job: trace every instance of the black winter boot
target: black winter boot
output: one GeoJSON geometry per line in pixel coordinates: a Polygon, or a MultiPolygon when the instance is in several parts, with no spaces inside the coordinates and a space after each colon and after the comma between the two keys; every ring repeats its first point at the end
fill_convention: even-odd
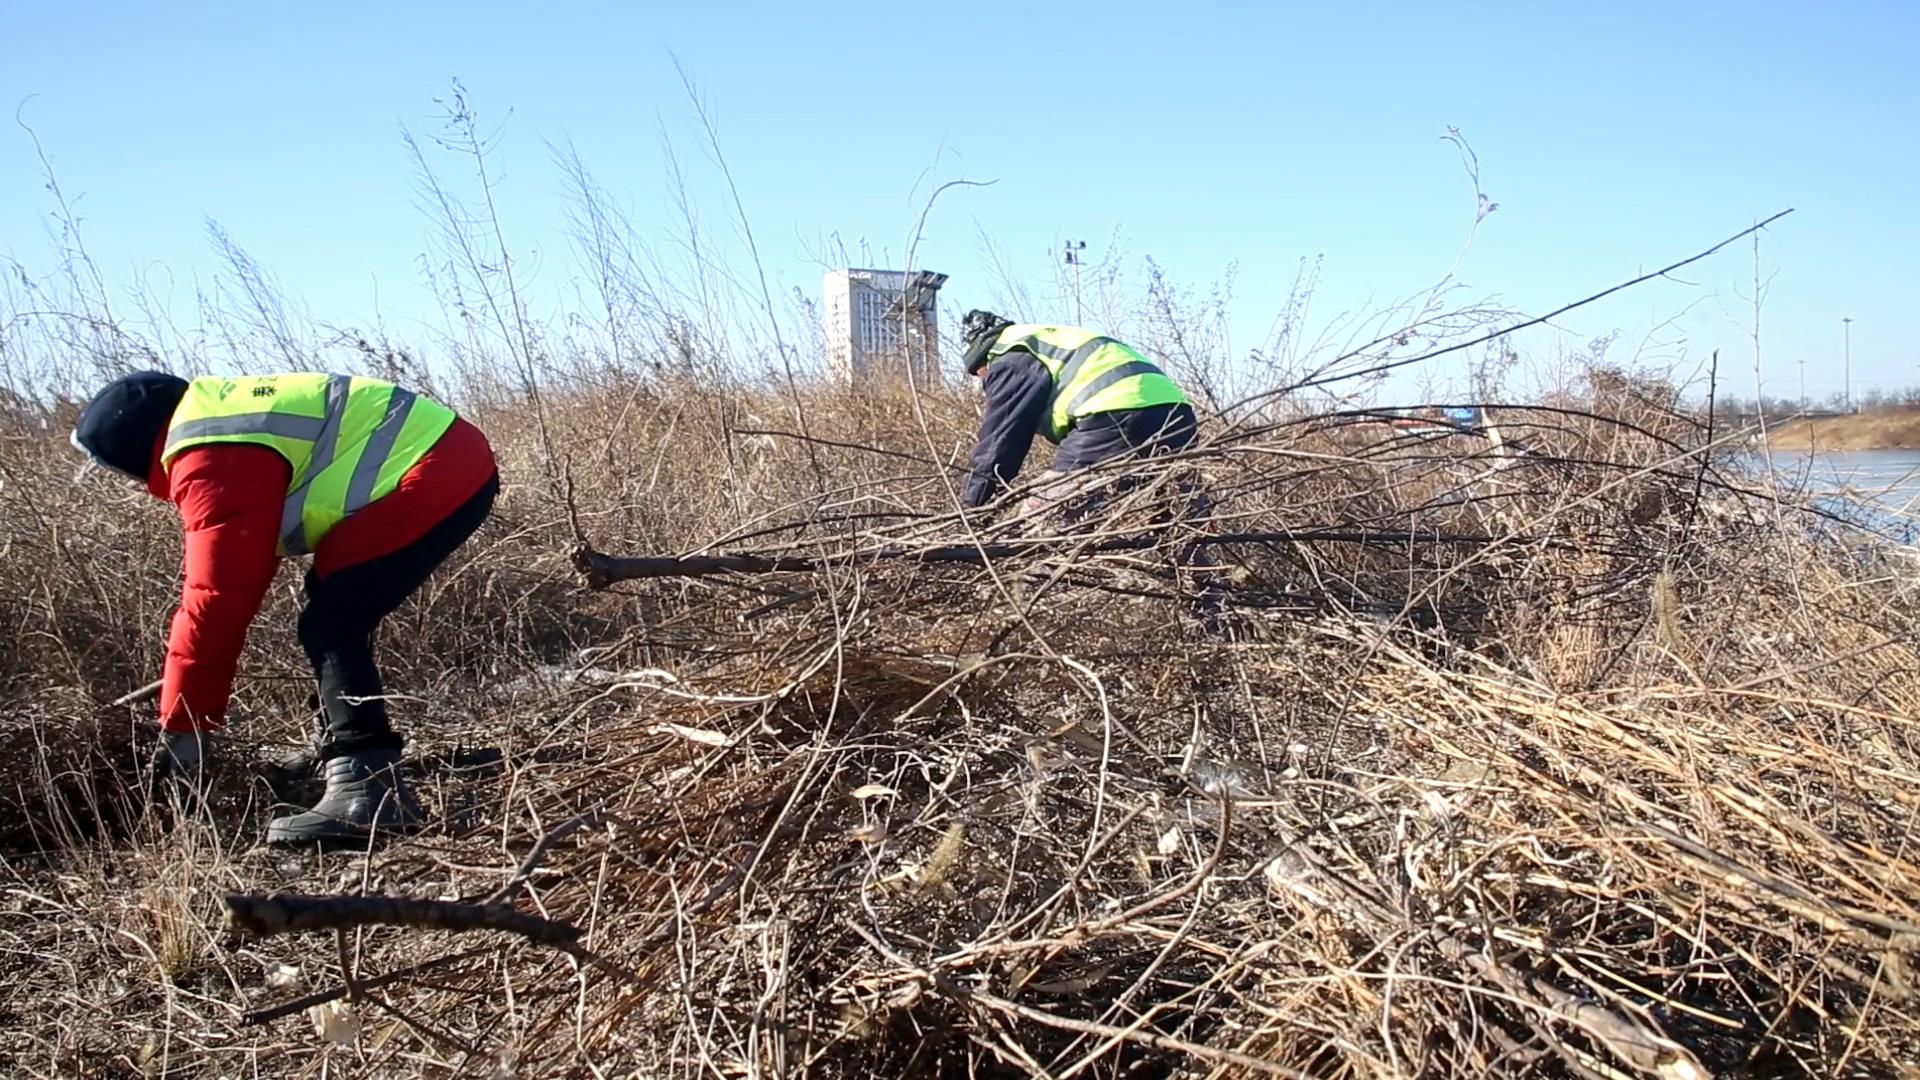
{"type": "Polygon", "coordinates": [[[308,811],[271,820],[266,841],[273,844],[304,844],[320,842],[364,842],[375,832],[406,832],[425,825],[426,815],[406,785],[399,768],[399,750],[373,749],[333,757],[325,763],[326,790],[318,804],[308,811]]]}

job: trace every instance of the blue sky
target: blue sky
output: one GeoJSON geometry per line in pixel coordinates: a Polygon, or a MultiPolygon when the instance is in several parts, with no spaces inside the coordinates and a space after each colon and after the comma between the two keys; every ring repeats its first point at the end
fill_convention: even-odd
{"type": "MultiPolygon", "coordinates": [[[[957,177],[998,181],[940,197],[915,260],[953,275],[945,297],[960,308],[992,296],[984,233],[1045,299],[1062,237],[1083,237],[1102,258],[1118,233],[1129,268],[1150,255],[1174,280],[1202,291],[1235,265],[1232,329],[1237,348],[1265,334],[1303,258],[1324,257],[1308,329],[1427,288],[1456,264],[1473,217],[1473,191],[1443,132],[1457,125],[1479,153],[1483,188],[1499,204],[1458,264],[1459,297],[1539,312],[1696,251],[1783,207],[1797,209],[1762,241],[1767,391],[1796,395],[1802,358],[1811,394],[1840,389],[1841,317],[1852,315],[1855,386],[1920,384],[1920,354],[1897,321],[1911,309],[1920,229],[1920,77],[1909,53],[1920,36],[1920,6],[1909,3],[1323,4],[619,4],[613,3],[31,4],[0,5],[0,105],[22,108],[80,209],[89,246],[112,280],[173,282],[176,305],[218,269],[203,223],[213,217],[318,318],[345,325],[381,318],[398,338],[434,308],[419,268],[432,226],[418,213],[401,126],[429,135],[451,78],[462,80],[497,142],[500,211],[530,276],[537,313],[553,314],[572,280],[560,179],[545,144],[568,139],[647,237],[669,247],[680,230],[662,146],[675,148],[710,232],[736,249],[727,195],[705,152],[672,58],[699,82],[776,289],[816,292],[826,237],[899,259],[932,184],[957,177]]],[[[1695,368],[1716,347],[1736,391],[1752,392],[1752,249],[1742,246],[1682,275],[1689,284],[1653,283],[1519,340],[1537,358],[1618,329],[1616,355],[1695,368]]],[[[45,268],[48,200],[29,138],[0,124],[0,253],[45,268]]]]}

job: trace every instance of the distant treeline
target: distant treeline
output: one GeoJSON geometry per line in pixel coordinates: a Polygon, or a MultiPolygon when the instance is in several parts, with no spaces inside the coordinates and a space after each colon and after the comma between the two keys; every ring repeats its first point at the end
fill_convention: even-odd
{"type": "Polygon", "coordinates": [[[1897,409],[1920,408],[1920,385],[1896,389],[1873,388],[1856,391],[1853,395],[1850,409],[1845,394],[1837,392],[1822,398],[1806,398],[1772,397],[1757,398],[1721,395],[1713,404],[1716,415],[1727,417],[1750,416],[1763,411],[1767,416],[1784,416],[1802,413],[1835,413],[1851,411],[1871,412],[1897,409]]]}

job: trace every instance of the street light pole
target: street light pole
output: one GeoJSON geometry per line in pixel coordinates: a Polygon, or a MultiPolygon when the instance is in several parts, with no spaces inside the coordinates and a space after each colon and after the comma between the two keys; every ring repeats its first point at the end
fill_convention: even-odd
{"type": "Polygon", "coordinates": [[[1081,297],[1081,273],[1086,245],[1085,241],[1067,240],[1063,246],[1065,263],[1073,268],[1073,287],[1076,325],[1084,321],[1081,297]]]}
{"type": "Polygon", "coordinates": [[[1850,324],[1854,320],[1850,317],[1843,317],[1843,349],[1845,409],[1848,413],[1852,413],[1850,385],[1850,324]]]}

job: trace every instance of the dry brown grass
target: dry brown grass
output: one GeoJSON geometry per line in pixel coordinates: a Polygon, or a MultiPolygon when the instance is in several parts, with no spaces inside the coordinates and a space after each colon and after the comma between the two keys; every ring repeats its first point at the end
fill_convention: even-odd
{"type": "Polygon", "coordinates": [[[1850,450],[1920,449],[1920,409],[1895,408],[1843,416],[1798,420],[1769,432],[1769,439],[1777,449],[1850,450]]]}
{"type": "MultiPolygon", "coordinates": [[[[1508,412],[1500,420],[1531,456],[1496,458],[1475,439],[1367,435],[1347,416],[1294,416],[1216,437],[1182,466],[1205,474],[1215,516],[1157,529],[1160,547],[1089,553],[1070,538],[986,569],[897,558],[935,543],[1004,540],[1012,524],[972,534],[954,518],[941,472],[968,435],[969,403],[942,393],[906,399],[807,391],[811,434],[892,454],[741,431],[795,430],[785,395],[581,384],[548,394],[546,422],[566,461],[545,461],[531,411],[498,394],[470,408],[503,451],[507,484],[498,517],[382,638],[435,830],[362,856],[254,851],[266,789],[235,768],[209,810],[174,828],[127,793],[135,718],[97,705],[150,677],[171,598],[173,542],[166,510],[74,485],[59,439],[16,417],[0,459],[6,732],[46,747],[35,763],[9,758],[0,1050],[17,1076],[727,1076],[1576,1075],[1895,1075],[1919,1054],[1920,867],[1910,846],[1920,782],[1913,596],[1893,563],[1689,458],[1702,433],[1666,413],[1508,412]],[[454,955],[351,1006],[358,1038],[330,1044],[304,1015],[250,1026],[242,1014],[340,981],[340,951],[328,937],[224,940],[219,895],[276,890],[475,899],[496,890],[541,834],[583,813],[600,823],[556,844],[514,902],[585,928],[585,943],[636,980],[515,940],[370,927],[349,937],[345,954],[364,977],[454,955]],[[589,592],[570,570],[574,524],[603,551],[786,550],[827,559],[825,574],[646,580],[589,592]],[[1285,533],[1332,526],[1403,540],[1228,543],[1176,561],[1196,536],[1285,533]],[[1217,609],[1191,600],[1209,582],[1229,595],[1217,609]]],[[[284,582],[243,661],[234,758],[297,737],[303,696],[284,582]]]]}

